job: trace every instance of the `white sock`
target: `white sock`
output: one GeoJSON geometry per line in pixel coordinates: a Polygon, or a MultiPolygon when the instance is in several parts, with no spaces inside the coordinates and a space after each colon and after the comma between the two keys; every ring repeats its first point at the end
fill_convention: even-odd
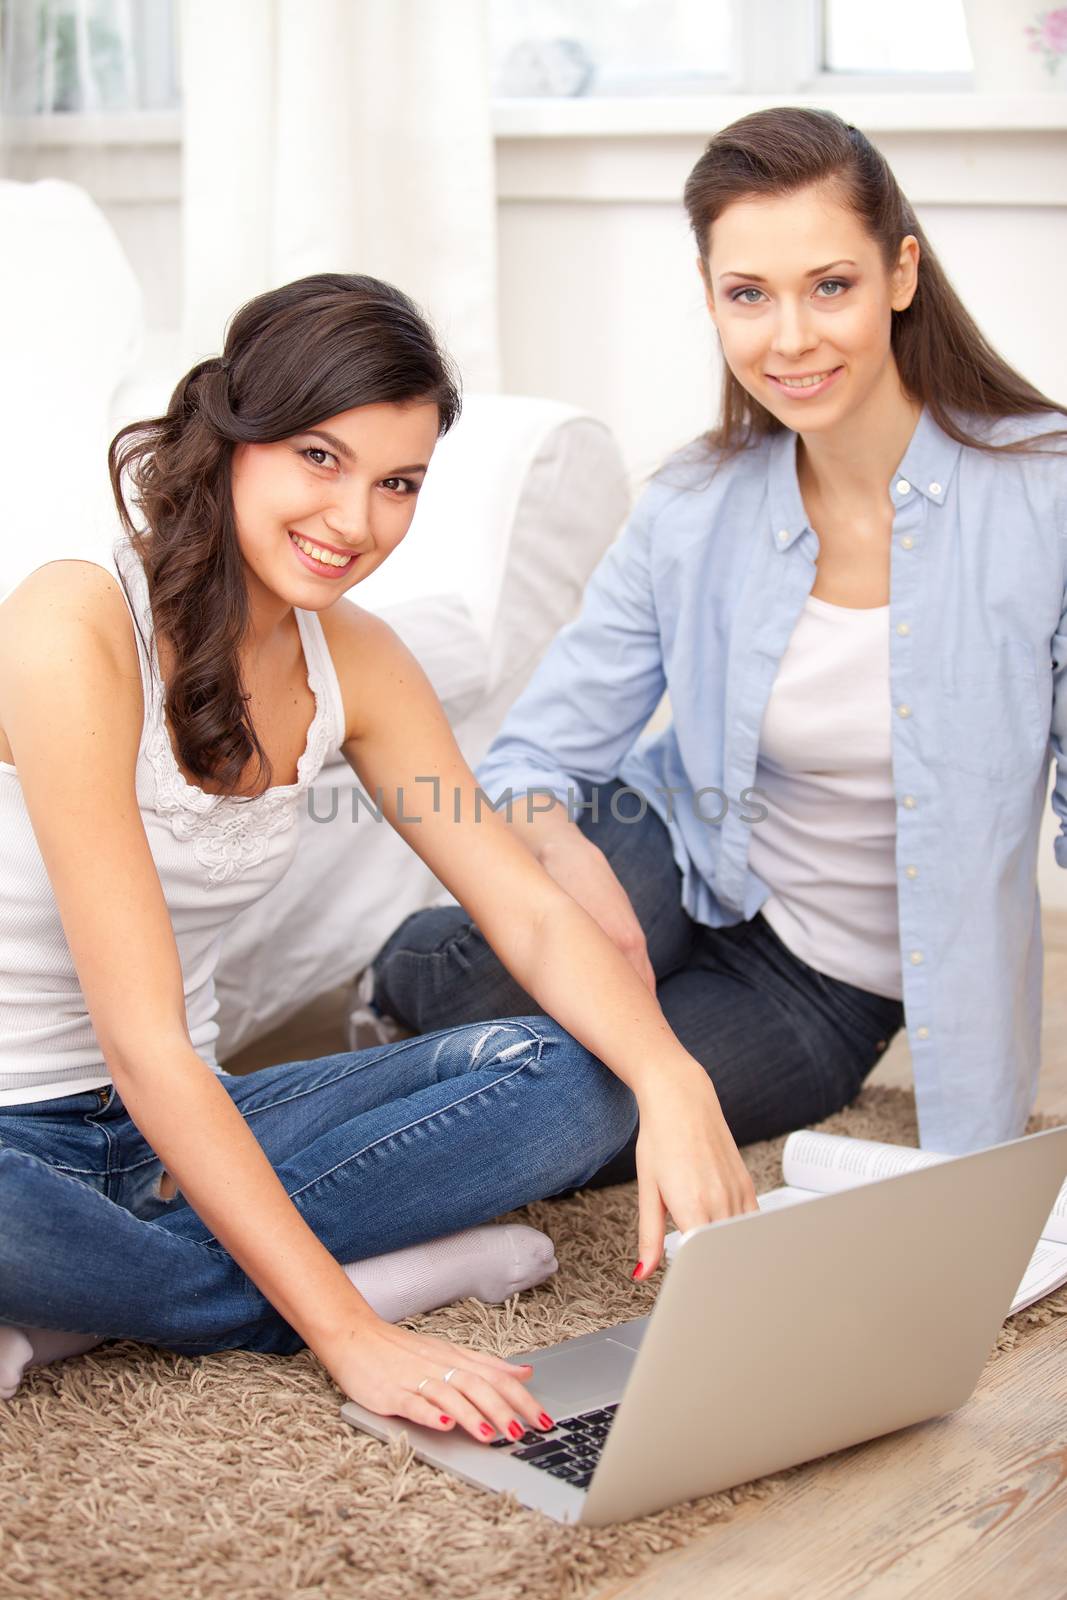
{"type": "Polygon", "coordinates": [[[513,1294],[542,1282],[559,1268],[551,1239],[529,1226],[510,1224],[477,1227],[449,1236],[343,1266],[345,1273],[377,1314],[390,1323],[470,1297],[498,1304],[513,1294]]]}
{"type": "MultiPolygon", "coordinates": [[[[469,1297],[494,1304],[543,1281],[559,1268],[552,1242],[545,1234],[524,1225],[479,1226],[447,1237],[343,1266],[346,1274],[379,1316],[391,1323],[469,1297]]],[[[46,1329],[0,1327],[0,1399],[12,1400],[28,1367],[55,1362],[88,1351],[104,1341],[104,1337],[46,1329]]]]}
{"type": "Polygon", "coordinates": [[[44,1365],[85,1352],[103,1342],[103,1336],[65,1332],[47,1329],[0,1327],[0,1399],[10,1399],[14,1397],[26,1368],[36,1365],[44,1365]]]}

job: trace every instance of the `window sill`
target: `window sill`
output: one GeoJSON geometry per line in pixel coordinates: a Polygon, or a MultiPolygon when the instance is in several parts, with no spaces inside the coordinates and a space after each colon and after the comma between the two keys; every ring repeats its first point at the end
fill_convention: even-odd
{"type": "Polygon", "coordinates": [[[493,129],[497,140],[553,138],[646,138],[652,136],[706,136],[749,112],[785,104],[833,109],[869,134],[900,132],[1022,132],[1067,130],[1067,93],[1058,90],[1024,96],[987,94],[974,91],[868,90],[860,92],[836,86],[823,88],[819,93],[762,95],[730,93],[693,97],[522,99],[492,102],[493,129]]]}
{"type": "MultiPolygon", "coordinates": [[[[698,96],[549,99],[545,98],[498,100],[492,103],[492,129],[498,140],[537,138],[644,138],[652,136],[706,136],[749,112],[783,104],[832,108],[866,132],[1067,131],[1067,92],[1057,90],[1026,96],[985,94],[972,91],[852,89],[835,85],[814,94],[767,94],[722,93],[698,96]]],[[[78,113],[0,118],[0,136],[13,144],[31,142],[37,146],[120,145],[174,146],[181,143],[182,112],[172,111],[87,114],[78,113]]]]}
{"type": "Polygon", "coordinates": [[[181,111],[133,111],[125,113],[59,113],[28,117],[9,116],[0,119],[0,138],[12,145],[29,144],[36,146],[62,147],[112,145],[158,146],[180,145],[182,130],[181,111]]]}

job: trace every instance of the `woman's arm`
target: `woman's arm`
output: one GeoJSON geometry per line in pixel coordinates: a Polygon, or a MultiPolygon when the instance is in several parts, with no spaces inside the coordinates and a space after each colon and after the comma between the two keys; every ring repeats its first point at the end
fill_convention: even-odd
{"type": "Polygon", "coordinates": [[[346,604],[331,640],[348,704],[356,708],[344,752],[370,796],[381,805],[390,822],[465,907],[505,966],[542,1007],[634,1090],[642,1115],[637,1171],[641,1182],[640,1254],[642,1278],[654,1269],[661,1256],[665,1206],[681,1229],[756,1208],[755,1194],[706,1073],[675,1037],[649,989],[585,910],[552,880],[502,818],[485,804],[429,683],[412,656],[383,622],[346,604]]]}
{"type": "Polygon", "coordinates": [[[630,964],[651,994],[656,995],[656,977],[648,955],[645,934],[629,897],[604,852],[583,834],[577,824],[569,819],[565,806],[558,799],[550,810],[529,810],[521,803],[514,807],[509,825],[552,879],[593,918],[599,927],[630,964]]]}
{"type": "MultiPolygon", "coordinates": [[[[415,1337],[378,1319],[297,1211],[249,1127],[217,1078],[194,1051],[188,1034],[181,967],[162,887],[146,838],[135,791],[135,768],[143,712],[132,630],[120,592],[108,575],[86,563],[60,561],[33,573],[0,609],[0,714],[97,1039],[129,1114],[206,1226],[351,1396],[374,1409],[439,1427],[438,1413],[413,1391],[430,1363],[447,1366],[455,1347],[415,1337]]],[[[494,1394],[484,1413],[498,1429],[516,1412],[534,1424],[540,1411],[506,1363],[462,1351],[461,1360],[489,1380],[494,1394]]],[[[470,1408],[472,1437],[483,1416],[470,1408]]]]}
{"type": "Polygon", "coordinates": [[[673,494],[658,482],[645,490],[620,538],[606,552],[587,583],[578,617],[560,631],[513,705],[476,774],[492,799],[512,788],[517,795],[532,788],[551,791],[566,803],[570,790],[579,804],[578,783],[606,784],[618,776],[619,766],[660,702],[666,686],[661,619],[657,613],[652,575],[653,537],[660,513],[673,494]]]}
{"type": "Polygon", "coordinates": [[[476,774],[493,799],[511,789],[518,795],[533,787],[542,791],[530,805],[518,799],[507,820],[552,878],[589,913],[653,994],[656,986],[643,930],[627,894],[603,852],[581,832],[567,803],[569,791],[580,804],[579,782],[607,784],[618,776],[620,765],[659,704],[666,686],[661,628],[652,578],[652,545],[660,513],[677,492],[656,481],[645,490],[620,538],[605,553],[587,584],[579,616],[558,634],[510,711],[476,774]],[[548,790],[561,802],[551,809],[548,790]]]}

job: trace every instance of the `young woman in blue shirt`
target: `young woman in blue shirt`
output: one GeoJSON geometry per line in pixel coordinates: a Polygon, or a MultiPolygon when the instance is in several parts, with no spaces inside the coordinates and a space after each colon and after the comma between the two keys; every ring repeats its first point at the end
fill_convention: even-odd
{"type": "MultiPolygon", "coordinates": [[[[1067,867],[1067,418],[991,348],[959,300],[885,161],[861,132],[827,111],[780,107],[743,118],[712,138],[685,187],[707,303],[724,361],[720,423],[660,470],[589,584],[580,616],[556,639],[478,770],[479,780],[551,875],[589,911],[658,997],[671,1027],[708,1072],[739,1145],[817,1121],[851,1101],[901,1025],[911,1045],[922,1144],[955,1153],[1019,1135],[1033,1102],[1038,1077],[1042,958],[1036,860],[1051,755],[1056,761],[1057,862],[1067,867]],[[666,689],[674,721],[656,738],[638,739],[666,689]]],[[[378,955],[365,991],[372,1013],[420,1029],[533,1009],[460,908],[440,905],[407,919],[378,955]]],[[[633,1143],[599,1180],[633,1176],[633,1143]]]]}

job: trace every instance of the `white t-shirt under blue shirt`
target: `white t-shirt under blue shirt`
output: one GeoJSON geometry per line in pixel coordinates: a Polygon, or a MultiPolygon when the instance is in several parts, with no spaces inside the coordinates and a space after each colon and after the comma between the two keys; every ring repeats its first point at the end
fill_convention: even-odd
{"type": "Polygon", "coordinates": [[[891,765],[891,708],[889,690],[889,605],[866,609],[843,607],[809,596],[782,658],[762,722],[755,782],[767,815],[752,827],[749,862],[771,891],[761,912],[789,950],[816,970],[887,998],[902,999],[895,854],[896,814],[891,765]]]}

